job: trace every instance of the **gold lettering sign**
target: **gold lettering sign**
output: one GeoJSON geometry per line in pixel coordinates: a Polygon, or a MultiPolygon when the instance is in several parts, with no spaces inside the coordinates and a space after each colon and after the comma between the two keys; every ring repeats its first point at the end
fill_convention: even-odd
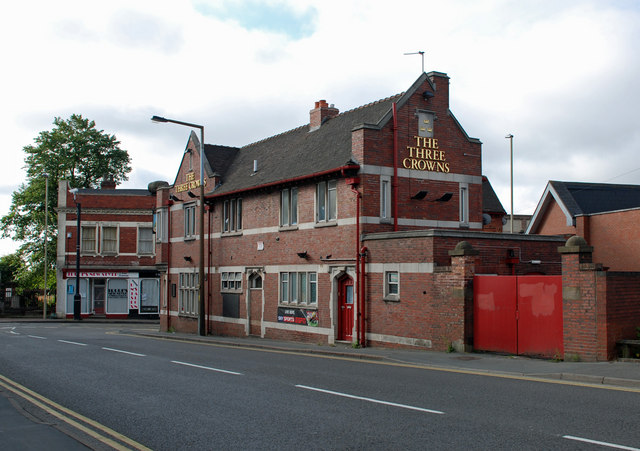
{"type": "Polygon", "coordinates": [[[415,142],[415,146],[407,146],[409,157],[403,159],[402,164],[404,168],[425,171],[449,173],[450,169],[449,164],[446,160],[446,155],[444,150],[440,150],[437,138],[414,136],[415,142]]]}
{"type": "MultiPolygon", "coordinates": [[[[200,187],[201,184],[199,178],[197,181],[195,178],[195,173],[191,172],[186,174],[185,175],[185,183],[181,184],[175,185],[175,189],[177,193],[183,192],[194,189],[200,187]]],[[[204,183],[205,187],[207,183],[205,178],[204,183]]]]}

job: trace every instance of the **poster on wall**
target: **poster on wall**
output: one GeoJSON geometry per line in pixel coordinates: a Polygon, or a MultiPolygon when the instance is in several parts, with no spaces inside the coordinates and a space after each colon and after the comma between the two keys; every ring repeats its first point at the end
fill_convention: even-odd
{"type": "Polygon", "coordinates": [[[278,322],[290,323],[291,324],[305,325],[314,327],[318,327],[318,319],[317,310],[313,310],[297,308],[278,307],[278,322]]]}
{"type": "Polygon", "coordinates": [[[139,296],[139,281],[136,279],[129,279],[129,310],[138,310],[139,296]]]}

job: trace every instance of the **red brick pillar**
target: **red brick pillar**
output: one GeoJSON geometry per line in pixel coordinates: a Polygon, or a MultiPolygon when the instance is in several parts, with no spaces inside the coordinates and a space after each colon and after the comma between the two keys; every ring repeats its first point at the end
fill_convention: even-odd
{"type": "Polygon", "coordinates": [[[565,246],[559,247],[558,251],[562,256],[563,327],[564,359],[568,361],[592,361],[607,360],[606,319],[606,273],[602,270],[602,265],[592,263],[593,248],[581,236],[573,236],[567,240],[565,246]]]}
{"type": "Polygon", "coordinates": [[[459,321],[461,326],[460,335],[460,339],[452,342],[453,347],[458,351],[469,352],[473,351],[473,279],[475,275],[475,261],[480,252],[475,250],[470,243],[463,241],[457,244],[454,250],[448,252],[451,258],[451,268],[450,281],[452,289],[451,308],[451,312],[457,312],[460,316],[459,321]]]}

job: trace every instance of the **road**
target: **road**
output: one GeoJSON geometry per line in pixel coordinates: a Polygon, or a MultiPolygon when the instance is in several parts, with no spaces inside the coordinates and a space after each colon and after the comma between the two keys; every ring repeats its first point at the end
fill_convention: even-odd
{"type": "Polygon", "coordinates": [[[3,324],[0,329],[0,375],[85,418],[95,421],[99,428],[114,430],[131,440],[128,447],[140,444],[153,449],[514,449],[605,449],[602,444],[621,449],[640,448],[640,392],[613,390],[432,370],[373,361],[316,356],[149,338],[122,333],[127,327],[134,332],[145,325],[114,325],[71,323],[39,324],[3,324]]]}

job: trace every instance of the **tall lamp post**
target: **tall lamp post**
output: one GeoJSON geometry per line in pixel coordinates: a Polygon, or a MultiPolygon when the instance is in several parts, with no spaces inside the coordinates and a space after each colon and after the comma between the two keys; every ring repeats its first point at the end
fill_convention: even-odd
{"type": "Polygon", "coordinates": [[[510,140],[510,190],[511,194],[510,205],[511,210],[510,215],[510,233],[514,233],[514,217],[513,213],[514,209],[513,204],[513,134],[508,134],[505,138],[510,140]]]}
{"type": "Polygon", "coordinates": [[[199,294],[198,327],[199,335],[206,336],[204,289],[204,157],[204,126],[186,122],[164,118],[155,115],[150,119],[154,122],[165,123],[172,123],[189,127],[200,129],[200,184],[199,226],[200,237],[199,244],[199,294]]]}
{"type": "Polygon", "coordinates": [[[81,203],[77,200],[78,188],[69,189],[69,193],[73,194],[77,209],[77,217],[76,240],[76,276],[74,300],[74,320],[81,320],[81,305],[80,282],[80,269],[81,229],[81,203]]]}
{"type": "Polygon", "coordinates": [[[43,305],[43,319],[46,319],[47,311],[47,247],[48,211],[48,186],[49,174],[44,172],[45,182],[45,215],[44,238],[44,288],[43,292],[44,296],[43,305]]]}

